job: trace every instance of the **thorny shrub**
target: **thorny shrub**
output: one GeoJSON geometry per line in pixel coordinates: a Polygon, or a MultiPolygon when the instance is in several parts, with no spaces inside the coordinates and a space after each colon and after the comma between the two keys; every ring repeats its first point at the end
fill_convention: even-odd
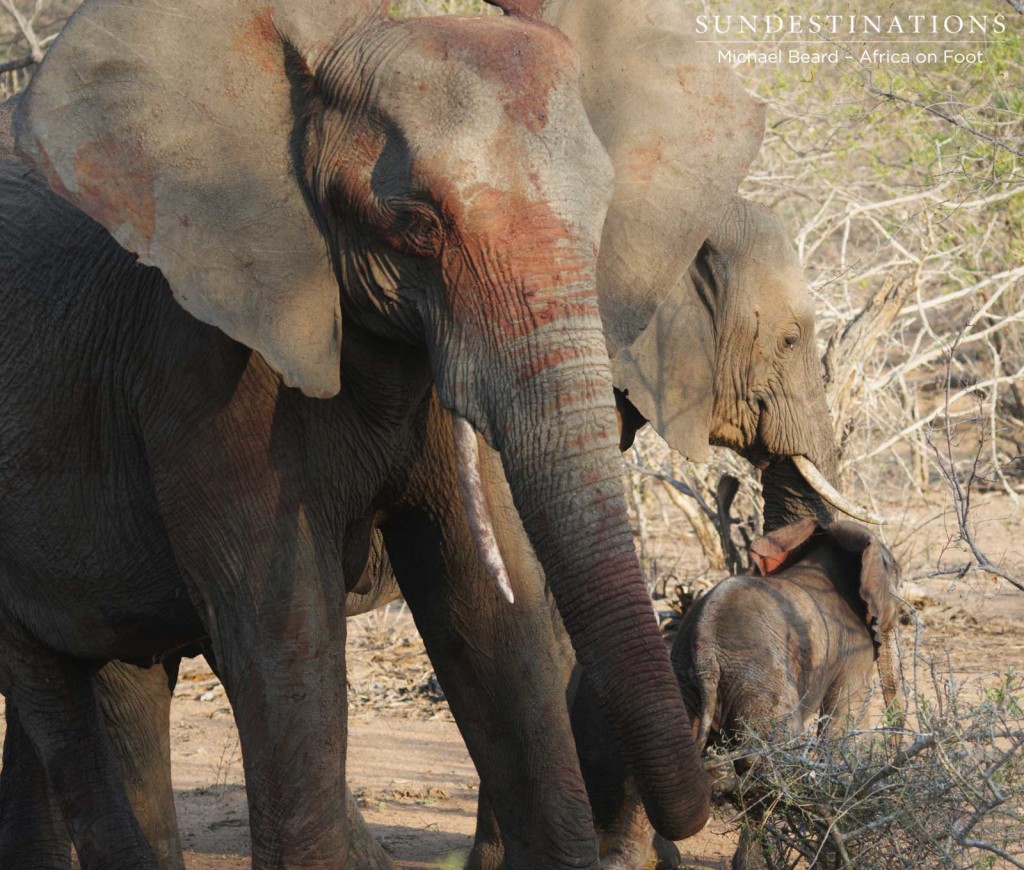
{"type": "Polygon", "coordinates": [[[916,870],[921,867],[958,869],[1024,866],[1024,709],[1024,676],[1008,673],[999,685],[971,691],[944,667],[931,664],[916,675],[908,695],[909,723],[901,729],[883,728],[818,735],[816,724],[803,734],[781,742],[748,734],[743,749],[718,758],[719,762],[740,758],[750,766],[740,778],[725,778],[727,799],[742,811],[740,826],[759,846],[772,869],[805,866],[856,868],[860,870],[916,870]],[[894,754],[887,746],[895,730],[903,746],[894,754]]]}

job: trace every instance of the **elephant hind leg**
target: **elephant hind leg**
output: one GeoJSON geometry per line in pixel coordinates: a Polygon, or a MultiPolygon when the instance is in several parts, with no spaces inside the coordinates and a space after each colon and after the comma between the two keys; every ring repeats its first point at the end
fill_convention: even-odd
{"type": "Polygon", "coordinates": [[[123,774],[95,695],[92,668],[52,652],[21,636],[10,624],[0,620],[0,685],[9,699],[54,792],[84,870],[155,870],[157,864],[131,809],[123,784],[123,774]]]}
{"type": "Polygon", "coordinates": [[[14,701],[8,700],[6,708],[6,731],[3,750],[3,765],[0,774],[0,868],[30,867],[39,870],[71,870],[71,842],[45,773],[34,748],[22,725],[14,701]]]}

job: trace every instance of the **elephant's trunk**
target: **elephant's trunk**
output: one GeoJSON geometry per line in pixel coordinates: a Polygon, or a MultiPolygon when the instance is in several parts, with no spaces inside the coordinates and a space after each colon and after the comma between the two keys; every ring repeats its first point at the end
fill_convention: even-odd
{"type": "MultiPolygon", "coordinates": [[[[534,206],[503,216],[502,233],[487,232],[487,244],[471,240],[449,251],[444,270],[456,317],[432,320],[431,358],[442,404],[467,421],[499,452],[517,511],[546,576],[577,655],[638,776],[651,821],[662,835],[676,839],[693,834],[705,824],[710,808],[710,792],[703,765],[691,739],[680,744],[676,723],[685,719],[685,709],[639,568],[623,493],[610,368],[595,290],[596,239],[550,219],[551,210],[534,206]]],[[[589,216],[575,223],[588,227],[589,216]]]]}
{"type": "Polygon", "coordinates": [[[860,521],[876,524],[884,522],[883,518],[857,505],[838,491],[838,450],[821,377],[821,366],[815,341],[804,343],[801,358],[789,377],[759,397],[761,412],[758,420],[757,447],[752,453],[768,460],[762,479],[765,503],[765,533],[809,516],[824,525],[834,521],[834,509],[860,521]]]}
{"type": "MultiPolygon", "coordinates": [[[[698,752],[689,736],[681,742],[677,724],[686,714],[637,561],[623,493],[610,374],[599,323],[594,323],[584,346],[578,341],[586,332],[575,328],[571,344],[563,339],[557,351],[538,352],[535,346],[519,361],[519,371],[528,373],[512,401],[496,411],[493,427],[514,500],[546,575],[578,657],[637,774],[649,816],[660,834],[675,839],[691,835],[704,826],[709,810],[709,788],[698,752]]],[[[564,325],[550,324],[551,334],[565,336],[564,325]]]]}
{"type": "Polygon", "coordinates": [[[838,452],[823,391],[819,389],[811,396],[806,408],[797,413],[797,404],[788,398],[779,399],[765,411],[760,427],[772,456],[762,477],[765,506],[765,532],[807,517],[814,517],[823,525],[835,520],[834,512],[838,511],[860,521],[875,524],[885,522],[884,518],[858,505],[838,491],[838,452]],[[779,433],[791,432],[800,433],[796,439],[781,437],[779,433]],[[796,425],[794,421],[803,421],[803,426],[796,425]]]}
{"type": "Polygon", "coordinates": [[[767,533],[807,517],[813,517],[824,527],[836,520],[832,508],[820,497],[799,472],[791,457],[781,457],[770,462],[761,475],[764,501],[764,532],[767,533]]]}

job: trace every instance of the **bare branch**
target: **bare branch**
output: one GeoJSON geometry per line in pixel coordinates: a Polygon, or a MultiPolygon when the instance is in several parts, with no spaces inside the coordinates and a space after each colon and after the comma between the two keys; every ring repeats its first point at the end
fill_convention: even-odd
{"type": "Polygon", "coordinates": [[[869,75],[867,87],[871,93],[884,98],[889,101],[896,102],[924,111],[954,126],[1015,156],[1024,157],[1024,150],[1020,150],[971,125],[955,118],[933,104],[928,104],[897,94],[893,91],[877,87],[869,75]]]}
{"type": "MultiPolygon", "coordinates": [[[[971,465],[962,480],[958,474],[953,449],[953,428],[950,424],[950,405],[955,399],[951,399],[953,361],[963,332],[963,327],[948,351],[946,363],[945,403],[939,410],[945,413],[946,418],[944,451],[940,451],[928,434],[928,442],[935,454],[936,463],[950,490],[960,541],[966,545],[973,557],[975,565],[958,569],[962,574],[974,567],[1005,580],[1018,589],[1024,592],[1024,580],[991,561],[976,543],[969,521],[971,505],[972,487],[976,479],[982,445],[981,439],[971,465]]],[[[1016,377],[1021,377],[1023,373],[1018,373],[1016,377]]]]}
{"type": "Polygon", "coordinates": [[[30,54],[34,64],[42,61],[44,53],[44,48],[36,34],[32,22],[23,15],[12,0],[0,0],[0,7],[7,11],[15,20],[30,49],[30,54]]]}
{"type": "Polygon", "coordinates": [[[669,475],[646,466],[635,463],[625,462],[627,467],[644,475],[652,477],[666,483],[679,492],[693,499],[710,519],[717,519],[717,511],[711,507],[700,493],[688,484],[669,475]]]}
{"type": "Polygon", "coordinates": [[[15,59],[10,61],[0,62],[0,74],[16,71],[36,64],[37,62],[33,57],[29,56],[15,59]]]}

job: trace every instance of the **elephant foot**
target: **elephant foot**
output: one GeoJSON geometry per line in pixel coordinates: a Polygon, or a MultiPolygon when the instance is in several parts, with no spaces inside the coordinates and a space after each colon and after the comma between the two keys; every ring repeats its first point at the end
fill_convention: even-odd
{"type": "Polygon", "coordinates": [[[351,792],[346,785],[346,813],[349,848],[349,866],[363,870],[396,870],[396,864],[368,829],[351,792]]]}
{"type": "Polygon", "coordinates": [[[500,842],[482,842],[478,840],[473,846],[465,866],[465,870],[501,870],[504,858],[504,850],[500,842]]]}
{"type": "Polygon", "coordinates": [[[652,841],[651,830],[634,831],[632,836],[619,834],[612,843],[602,850],[601,870],[659,870],[663,868],[678,868],[680,864],[679,854],[674,844],[659,837],[660,844],[652,841]]]}
{"type": "Polygon", "coordinates": [[[681,857],[675,843],[655,834],[651,842],[619,843],[602,858],[601,870],[678,870],[682,866],[681,857]]]}
{"type": "Polygon", "coordinates": [[[396,870],[396,864],[379,843],[370,835],[367,839],[361,838],[350,841],[349,854],[349,859],[351,867],[357,867],[361,870],[396,870]]]}
{"type": "Polygon", "coordinates": [[[605,856],[601,861],[601,870],[654,870],[658,866],[658,859],[653,849],[645,848],[644,849],[628,850],[623,851],[617,850],[605,856]]]}
{"type": "Polygon", "coordinates": [[[634,781],[630,779],[626,782],[623,803],[614,822],[603,834],[601,840],[602,870],[673,870],[680,867],[680,857],[674,843],[663,838],[655,833],[648,820],[634,781]]]}

